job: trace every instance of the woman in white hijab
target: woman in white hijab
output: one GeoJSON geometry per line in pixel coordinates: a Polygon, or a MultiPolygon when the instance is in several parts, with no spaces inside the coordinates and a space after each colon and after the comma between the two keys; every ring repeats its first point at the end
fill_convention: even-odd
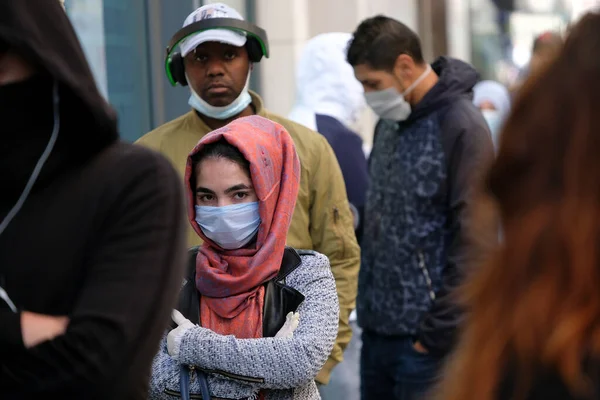
{"type": "Polygon", "coordinates": [[[478,83],[474,87],[474,97],[473,102],[482,112],[490,129],[495,148],[498,148],[499,135],[504,121],[510,112],[511,100],[508,89],[503,85],[498,82],[490,80],[485,80],[478,83]]]}

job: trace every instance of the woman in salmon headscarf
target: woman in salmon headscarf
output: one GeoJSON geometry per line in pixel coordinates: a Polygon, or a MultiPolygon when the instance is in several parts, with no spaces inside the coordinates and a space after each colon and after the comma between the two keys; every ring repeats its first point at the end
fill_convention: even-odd
{"type": "MultiPolygon", "coordinates": [[[[192,305],[180,314],[174,311],[174,321],[180,326],[168,333],[154,362],[150,399],[171,399],[180,395],[179,364],[186,365],[207,373],[210,392],[212,398],[319,399],[314,379],[330,353],[337,334],[338,306],[335,284],[326,256],[310,251],[298,251],[284,246],[300,183],[300,164],[291,138],[282,126],[258,116],[240,118],[203,138],[189,156],[185,178],[189,202],[188,214],[193,227],[204,242],[197,252],[192,279],[194,293],[199,293],[199,302],[192,300],[192,305]]],[[[200,389],[192,378],[190,392],[199,393],[200,389]]]]}

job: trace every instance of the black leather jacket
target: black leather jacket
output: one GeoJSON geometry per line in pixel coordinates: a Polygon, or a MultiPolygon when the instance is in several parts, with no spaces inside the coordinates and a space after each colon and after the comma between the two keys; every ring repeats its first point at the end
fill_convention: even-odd
{"type": "MultiPolygon", "coordinates": [[[[296,311],[305,298],[300,292],[286,285],[285,278],[301,264],[300,254],[294,248],[286,247],[283,257],[280,270],[277,276],[265,284],[265,293],[263,313],[263,337],[274,337],[284,324],[288,313],[296,311]]],[[[188,249],[188,271],[181,291],[177,309],[188,319],[195,324],[200,324],[199,294],[195,284],[196,270],[196,258],[198,251],[198,246],[188,249]]]]}

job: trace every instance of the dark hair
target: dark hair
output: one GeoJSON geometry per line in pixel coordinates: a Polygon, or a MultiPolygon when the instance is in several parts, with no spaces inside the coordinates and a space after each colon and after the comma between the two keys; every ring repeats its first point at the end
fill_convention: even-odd
{"type": "Polygon", "coordinates": [[[375,69],[390,71],[393,69],[396,60],[399,55],[404,54],[409,55],[418,64],[424,64],[420,41],[416,33],[402,23],[394,19],[380,15],[365,20],[358,26],[349,44],[347,52],[347,60],[351,66],[365,64],[375,69]]]}
{"type": "Polygon", "coordinates": [[[205,159],[212,158],[223,158],[238,164],[250,177],[250,163],[244,156],[237,147],[234,146],[229,143],[222,137],[220,140],[206,145],[197,153],[192,156],[192,160],[194,171],[198,164],[205,159]]]}
{"type": "Polygon", "coordinates": [[[562,36],[558,32],[548,31],[537,36],[534,41],[532,51],[533,53],[537,53],[541,51],[550,50],[558,50],[563,43],[562,36]]]}
{"type": "Polygon", "coordinates": [[[510,398],[526,398],[542,371],[555,371],[574,394],[588,396],[586,359],[600,361],[600,292],[596,284],[600,279],[600,150],[600,115],[597,108],[600,103],[600,13],[587,13],[570,31],[558,56],[538,74],[528,79],[518,93],[515,105],[502,131],[498,155],[484,182],[484,190],[494,202],[503,227],[503,242],[486,264],[476,266],[470,278],[458,292],[469,311],[454,361],[449,363],[439,394],[445,400],[491,400],[498,397],[495,390],[509,378],[516,378],[510,398]]]}

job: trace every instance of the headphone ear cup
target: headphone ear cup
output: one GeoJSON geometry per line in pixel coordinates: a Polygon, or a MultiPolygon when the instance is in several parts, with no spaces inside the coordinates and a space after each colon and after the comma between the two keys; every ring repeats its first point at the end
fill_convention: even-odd
{"type": "Polygon", "coordinates": [[[171,74],[174,80],[182,86],[188,86],[187,80],[185,74],[185,69],[184,62],[183,58],[179,52],[173,54],[169,66],[171,74]]]}
{"type": "Polygon", "coordinates": [[[246,45],[247,53],[248,51],[249,60],[254,63],[258,62],[262,59],[263,55],[262,48],[259,42],[256,38],[250,37],[247,40],[246,45]]]}

